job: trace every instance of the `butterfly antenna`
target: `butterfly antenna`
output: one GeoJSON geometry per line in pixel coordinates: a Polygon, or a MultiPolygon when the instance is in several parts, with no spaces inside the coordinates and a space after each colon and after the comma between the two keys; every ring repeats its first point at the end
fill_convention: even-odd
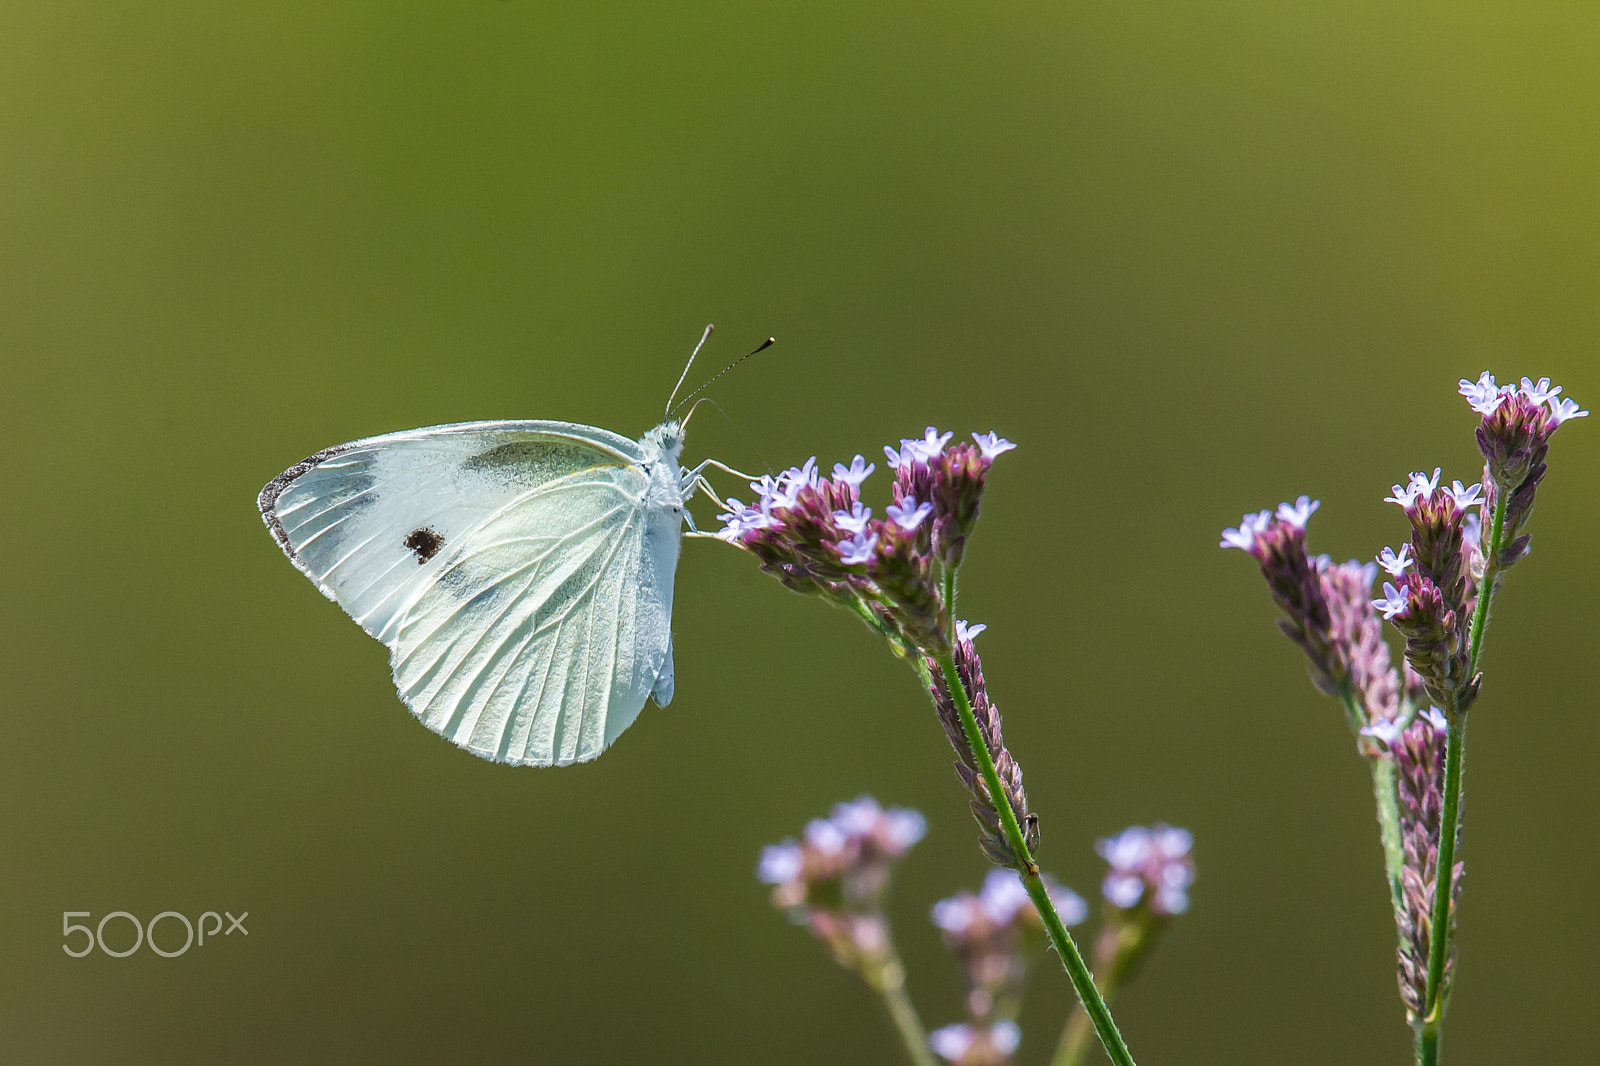
{"type": "MultiPolygon", "coordinates": [[[[688,395],[679,405],[680,407],[697,396],[717,380],[751,357],[767,349],[776,343],[775,338],[769,337],[755,349],[731,363],[688,395]]],[[[669,402],[668,417],[674,409],[669,402]]]]}
{"type": "Polygon", "coordinates": [[[673,402],[699,352],[714,330],[714,324],[708,324],[703,332],[702,336],[694,348],[668,400],[664,417],[669,417],[673,407],[673,402]]]}

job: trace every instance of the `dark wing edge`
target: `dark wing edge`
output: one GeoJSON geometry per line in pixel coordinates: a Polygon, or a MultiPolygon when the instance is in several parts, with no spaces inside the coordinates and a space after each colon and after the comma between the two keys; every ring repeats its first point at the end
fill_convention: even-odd
{"type": "Polygon", "coordinates": [[[309,456],[272,479],[258,494],[257,503],[264,522],[284,553],[300,567],[299,561],[276,511],[277,501],[284,491],[298,479],[327,460],[356,448],[366,442],[356,441],[331,447],[309,456]]]}

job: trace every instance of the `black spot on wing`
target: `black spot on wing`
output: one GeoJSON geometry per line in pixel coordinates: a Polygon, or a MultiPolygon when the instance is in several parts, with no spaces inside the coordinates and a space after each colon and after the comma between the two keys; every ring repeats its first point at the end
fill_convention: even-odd
{"type": "Polygon", "coordinates": [[[436,555],[444,543],[444,538],[433,529],[424,527],[412,531],[402,542],[403,546],[415,553],[420,566],[436,555]]]}

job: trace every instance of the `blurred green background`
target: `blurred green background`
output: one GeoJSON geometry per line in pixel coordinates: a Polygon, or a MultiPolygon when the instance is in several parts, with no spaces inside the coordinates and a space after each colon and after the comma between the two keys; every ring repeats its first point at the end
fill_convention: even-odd
{"type": "MultiPolygon", "coordinates": [[[[781,344],[714,388],[732,421],[701,413],[687,451],[749,467],[865,453],[924,426],[999,431],[1022,446],[998,464],[965,575],[962,614],[987,622],[985,668],[1044,827],[1044,865],[1088,896],[1101,876],[1094,838],[1162,818],[1194,829],[1200,874],[1193,904],[1117,1011],[1141,1064],[1409,1062],[1368,783],[1336,705],[1313,692],[1250,560],[1215,546],[1240,513],[1306,492],[1321,498],[1313,549],[1365,557],[1404,535],[1386,489],[1413,468],[1471,479],[1478,465],[1458,376],[1549,374],[1592,408],[1600,399],[1599,10],[1592,3],[1153,3],[511,3],[7,4],[0,8],[0,491],[7,609],[1,622],[0,1059],[10,1062],[895,1062],[900,1053],[875,1001],[769,907],[752,874],[758,849],[859,791],[927,812],[931,834],[906,863],[893,903],[913,993],[930,1027],[959,1019],[959,977],[926,917],[929,904],[985,872],[942,734],[909,674],[847,616],[787,593],[722,544],[687,542],[676,595],[678,694],[589,767],[520,772],[473,759],[415,724],[392,692],[384,652],[293,570],[259,523],[253,495],[276,472],[321,446],[389,430],[484,417],[560,418],[637,434],[650,427],[703,323],[719,324],[700,375],[775,334],[781,344]],[[248,930],[176,959],[63,955],[61,912],[249,911],[248,930]]],[[[1597,773],[1597,418],[1558,435],[1534,527],[1534,553],[1498,599],[1470,752],[1460,978],[1445,1042],[1451,1064],[1594,1061],[1597,773]]],[[[1062,974],[1044,971],[1024,1012],[1021,1063],[1043,1063],[1070,996],[1062,974]]]]}

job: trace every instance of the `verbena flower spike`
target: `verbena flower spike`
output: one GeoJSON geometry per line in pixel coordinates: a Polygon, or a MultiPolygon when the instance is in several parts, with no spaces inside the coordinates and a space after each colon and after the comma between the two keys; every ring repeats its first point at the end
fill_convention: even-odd
{"type": "Polygon", "coordinates": [[[1301,496],[1296,504],[1250,514],[1222,534],[1221,546],[1241,549],[1255,557],[1283,615],[1279,627],[1306,652],[1316,687],[1343,700],[1360,750],[1370,763],[1398,941],[1398,980],[1419,1066],[1435,1064],[1455,969],[1454,935],[1462,865],[1456,861],[1466,720],[1483,687],[1479,664],[1490,607],[1501,573],[1527,556],[1531,541],[1527,528],[1538,488],[1545,475],[1549,439],[1563,423],[1589,414],[1546,377],[1502,386],[1486,371],[1476,380],[1461,379],[1458,389],[1481,420],[1474,434],[1485,464],[1479,483],[1443,482],[1441,470],[1414,472],[1385,499],[1401,508],[1411,529],[1408,542],[1379,551],[1375,564],[1335,566],[1304,551],[1304,526],[1316,504],[1301,496]],[[1404,665],[1397,673],[1382,637],[1380,616],[1404,638],[1404,665]],[[1369,596],[1378,566],[1387,574],[1380,596],[1369,596]]]}
{"type": "MultiPolygon", "coordinates": [[[[795,592],[817,596],[854,613],[917,671],[957,757],[956,770],[980,827],[980,846],[990,861],[1015,871],[1113,1063],[1134,1064],[1033,856],[1039,842],[1039,819],[1028,809],[1020,765],[1004,745],[999,714],[990,698],[972,640],[984,628],[955,620],[956,577],[979,515],[983,489],[994,460],[1016,446],[992,432],[954,443],[952,434],[929,426],[923,435],[884,448],[892,479],[891,500],[879,514],[861,498],[862,489],[875,467],[858,454],[849,464],[833,464],[831,478],[820,475],[816,459],[749,483],[756,499],[748,505],[732,497],[724,503],[720,538],[751,553],[763,569],[795,592]]],[[[1007,1040],[992,1030],[941,1030],[942,1055],[953,1062],[1005,1061],[1007,1040]]],[[[840,950],[855,950],[847,936],[840,950]]]]}

